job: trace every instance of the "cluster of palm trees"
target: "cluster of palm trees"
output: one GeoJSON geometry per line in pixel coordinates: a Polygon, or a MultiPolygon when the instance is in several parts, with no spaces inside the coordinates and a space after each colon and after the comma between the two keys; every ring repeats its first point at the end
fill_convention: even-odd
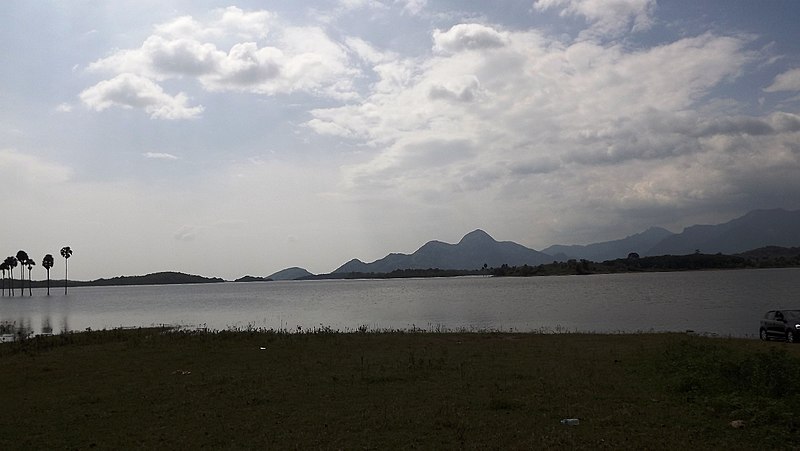
{"type": "MultiPolygon", "coordinates": [[[[20,295],[24,297],[24,275],[26,267],[28,271],[28,282],[29,296],[32,296],[32,287],[31,272],[36,263],[24,250],[19,250],[15,256],[10,256],[4,259],[0,264],[0,272],[2,272],[2,295],[6,296],[6,280],[9,279],[8,288],[9,296],[14,296],[14,278],[13,271],[19,264],[20,268],[20,295]],[[8,277],[5,276],[8,271],[8,277]]],[[[54,264],[54,257],[50,254],[46,254],[42,260],[41,265],[47,272],[47,295],[50,296],[50,270],[54,264]]],[[[60,254],[65,260],[65,294],[67,294],[68,279],[67,266],[67,262],[73,252],[69,246],[66,246],[61,249],[60,254]]]]}

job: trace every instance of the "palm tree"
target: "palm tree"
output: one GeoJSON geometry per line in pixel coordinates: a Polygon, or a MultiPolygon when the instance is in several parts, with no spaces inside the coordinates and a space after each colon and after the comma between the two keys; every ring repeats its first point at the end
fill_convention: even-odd
{"type": "Polygon", "coordinates": [[[9,269],[9,291],[12,297],[14,296],[13,283],[14,279],[13,278],[13,269],[18,265],[18,260],[13,256],[8,256],[4,262],[8,265],[9,269]]]}
{"type": "Polygon", "coordinates": [[[61,256],[65,258],[65,295],[67,294],[68,276],[68,268],[67,266],[68,260],[71,256],[73,252],[69,246],[64,246],[60,251],[61,256]]]}
{"type": "Polygon", "coordinates": [[[24,296],[24,266],[26,265],[29,258],[28,254],[23,250],[19,250],[16,255],[16,259],[17,259],[21,267],[21,271],[20,278],[21,284],[20,288],[21,292],[21,296],[24,296]]]}
{"type": "Polygon", "coordinates": [[[29,296],[32,297],[32,281],[31,277],[32,267],[36,265],[35,261],[34,260],[29,258],[27,261],[26,265],[29,273],[29,296]]]}
{"type": "Polygon", "coordinates": [[[52,254],[46,254],[42,261],[42,267],[46,269],[47,273],[47,295],[50,296],[50,277],[49,270],[53,267],[54,261],[52,254]]]}
{"type": "Polygon", "coordinates": [[[2,296],[5,296],[5,285],[6,271],[9,267],[7,263],[4,261],[0,263],[0,269],[2,272],[2,288],[0,291],[2,292],[2,296]]]}

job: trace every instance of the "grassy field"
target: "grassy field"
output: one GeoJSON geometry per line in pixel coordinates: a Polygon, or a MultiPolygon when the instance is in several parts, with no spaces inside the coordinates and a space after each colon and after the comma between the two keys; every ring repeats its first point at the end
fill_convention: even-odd
{"type": "Polygon", "coordinates": [[[173,448],[298,448],[353,449],[360,448],[647,449],[726,448],[730,449],[787,448],[797,446],[800,405],[800,345],[668,334],[597,335],[593,334],[327,333],[288,334],[248,332],[184,333],[153,330],[102,331],[41,338],[0,345],[0,449],[173,448]],[[579,426],[563,426],[559,420],[570,417],[580,418],[579,426]],[[743,420],[744,428],[731,427],[733,420],[743,420]]]}

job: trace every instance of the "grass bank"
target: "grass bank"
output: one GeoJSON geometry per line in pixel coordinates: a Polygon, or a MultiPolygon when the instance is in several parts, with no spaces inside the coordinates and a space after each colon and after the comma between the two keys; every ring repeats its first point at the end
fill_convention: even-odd
{"type": "Polygon", "coordinates": [[[651,449],[702,448],[782,448],[796,445],[800,386],[800,346],[735,339],[708,338],[678,334],[599,335],[585,334],[334,333],[300,334],[242,332],[178,333],[152,329],[69,334],[0,345],[0,449],[167,448],[518,448],[651,449]],[[561,426],[560,418],[579,417],[579,426],[561,426]],[[731,427],[733,420],[743,420],[744,428],[731,427]]]}

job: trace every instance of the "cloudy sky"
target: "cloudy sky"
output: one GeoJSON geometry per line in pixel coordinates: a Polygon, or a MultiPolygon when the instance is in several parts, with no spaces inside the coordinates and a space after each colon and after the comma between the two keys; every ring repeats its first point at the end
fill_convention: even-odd
{"type": "Polygon", "coordinates": [[[676,232],[691,224],[724,222],[756,208],[800,209],[800,2],[733,0],[361,0],[228,2],[204,1],[8,1],[0,9],[0,179],[2,183],[0,252],[27,251],[38,260],[68,244],[74,248],[69,273],[78,280],[172,270],[227,278],[268,274],[292,265],[326,273],[353,257],[370,262],[390,252],[411,252],[431,238],[453,243],[475,228],[540,250],[552,244],[581,244],[620,238],[658,224],[676,232]]]}

